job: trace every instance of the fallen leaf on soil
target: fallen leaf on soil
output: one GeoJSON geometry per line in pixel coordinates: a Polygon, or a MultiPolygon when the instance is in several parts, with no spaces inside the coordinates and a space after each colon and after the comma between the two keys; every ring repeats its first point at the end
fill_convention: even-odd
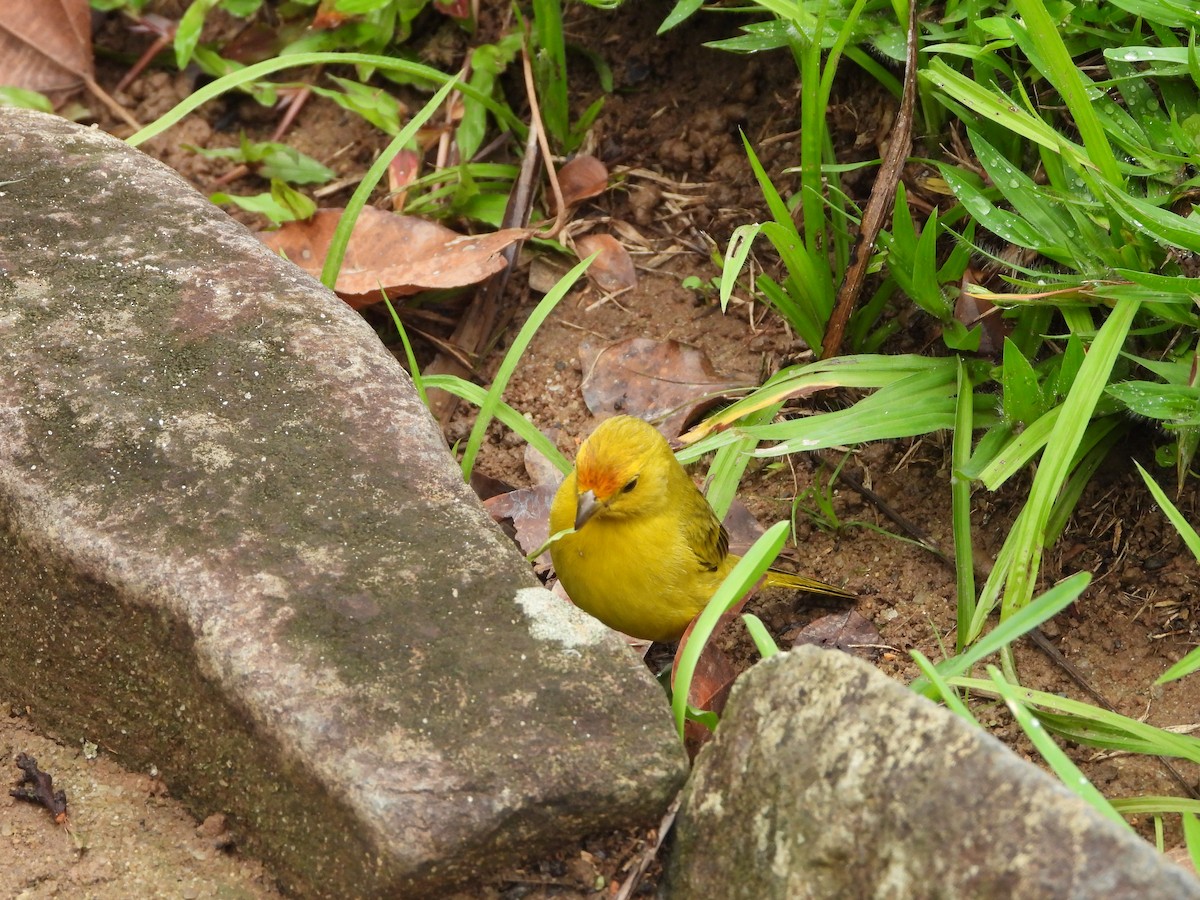
{"type": "Polygon", "coordinates": [[[569,208],[586,199],[597,196],[605,191],[608,185],[608,171],[604,164],[594,156],[580,155],[566,163],[557,174],[564,205],[569,208]]]}
{"type": "MultiPolygon", "coordinates": [[[[528,234],[522,229],[509,229],[477,236],[464,236],[438,224],[410,216],[400,216],[369,207],[362,209],[353,231],[334,291],[355,309],[382,301],[381,287],[390,299],[430,289],[448,289],[478,283],[506,266],[500,251],[528,234]]],[[[322,209],[307,221],[289,222],[276,231],[258,234],[263,243],[318,278],[342,209],[322,209]]]]}
{"type": "Polygon", "coordinates": [[[404,208],[408,189],[417,176],[421,161],[419,155],[413,150],[404,149],[399,152],[388,165],[389,188],[392,198],[392,208],[398,212],[404,208]]]}
{"type": "Polygon", "coordinates": [[[41,805],[51,814],[57,824],[67,823],[67,800],[64,790],[54,791],[52,776],[38,768],[36,759],[20,752],[15,761],[22,774],[22,778],[15,789],[10,790],[10,795],[16,799],[41,805]]]}
{"type": "Polygon", "coordinates": [[[970,286],[980,282],[980,273],[969,268],[964,274],[955,306],[955,318],[969,330],[978,324],[982,329],[978,352],[980,356],[995,357],[1002,352],[1005,333],[1005,324],[994,304],[987,297],[974,295],[969,290],[970,286]]]}
{"type": "Polygon", "coordinates": [[[527,272],[528,283],[530,290],[543,294],[548,293],[568,273],[570,266],[545,254],[538,254],[530,257],[527,272]]]}
{"type": "MultiPolygon", "coordinates": [[[[497,522],[510,522],[518,544],[527,556],[548,540],[548,519],[550,507],[556,490],[554,486],[540,485],[532,488],[524,488],[497,495],[484,501],[484,506],[497,522]]],[[[548,570],[551,565],[548,551],[540,555],[536,561],[538,570],[548,570]]]]}
{"type": "Polygon", "coordinates": [[[718,374],[703,351],[676,341],[657,341],[646,338],[630,338],[597,348],[589,342],[582,343],[579,352],[584,374],[581,387],[586,405],[595,416],[604,417],[624,413],[650,420],[666,417],[657,427],[669,439],[678,436],[687,424],[724,394],[751,384],[750,377],[735,380],[718,374]]]}
{"type": "Polygon", "coordinates": [[[6,0],[0,7],[0,83],[42,92],[57,102],[65,99],[92,79],[91,11],[87,0],[6,0]]]}
{"type": "Polygon", "coordinates": [[[480,501],[485,501],[498,495],[507,493],[516,490],[515,486],[501,479],[495,478],[480,471],[476,468],[472,470],[469,481],[470,486],[480,501]]]}
{"type": "MultiPolygon", "coordinates": [[[[495,521],[508,531],[527,556],[545,543],[549,536],[549,512],[555,494],[562,479],[561,473],[532,447],[526,445],[524,457],[525,468],[533,483],[533,487],[513,490],[487,497],[483,503],[495,521]]],[[[536,559],[535,568],[539,573],[548,571],[551,567],[549,552],[545,551],[536,559]]],[[[552,441],[556,440],[557,432],[546,433],[552,441]]]]}
{"type": "MultiPolygon", "coordinates": [[[[562,472],[552,463],[531,445],[526,444],[523,453],[523,462],[526,472],[534,485],[549,485],[556,488],[563,478],[562,472]]],[[[557,444],[561,432],[556,428],[542,429],[543,434],[553,443],[557,444]]]]}
{"type": "Polygon", "coordinates": [[[588,276],[605,292],[614,293],[634,288],[637,284],[637,275],[632,259],[622,245],[609,234],[589,234],[575,240],[575,247],[580,259],[584,259],[594,253],[598,254],[587,271],[588,276]]]}
{"type": "Polygon", "coordinates": [[[807,643],[826,648],[834,648],[862,657],[872,657],[883,642],[881,635],[872,623],[856,611],[849,610],[825,616],[813,621],[798,632],[792,643],[793,648],[807,643]]]}
{"type": "Polygon", "coordinates": [[[763,527],[740,499],[734,497],[722,522],[728,535],[728,551],[739,556],[744,555],[752,545],[764,532],[763,527]]]}
{"type": "Polygon", "coordinates": [[[351,19],[352,15],[338,11],[336,0],[321,0],[310,27],[315,31],[324,30],[332,30],[341,26],[351,19]]]}

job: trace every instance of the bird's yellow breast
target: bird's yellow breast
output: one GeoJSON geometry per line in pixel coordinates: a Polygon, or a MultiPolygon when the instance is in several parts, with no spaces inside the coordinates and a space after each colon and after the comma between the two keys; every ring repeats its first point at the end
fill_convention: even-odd
{"type": "MultiPolygon", "coordinates": [[[[660,512],[648,511],[641,515],[617,518],[596,514],[579,531],[565,536],[550,547],[557,575],[574,603],[609,626],[634,637],[656,641],[676,641],[716,590],[724,571],[707,571],[687,543],[677,508],[660,512]]],[[[550,533],[573,527],[578,492],[574,473],[566,479],[556,495],[550,518],[550,533]]]]}

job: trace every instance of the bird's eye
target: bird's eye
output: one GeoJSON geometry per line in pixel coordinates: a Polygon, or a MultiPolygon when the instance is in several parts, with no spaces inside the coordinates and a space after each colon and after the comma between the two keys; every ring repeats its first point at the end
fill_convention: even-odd
{"type": "Polygon", "coordinates": [[[636,476],[626,483],[622,489],[622,493],[629,493],[636,487],[638,480],[636,476]]]}

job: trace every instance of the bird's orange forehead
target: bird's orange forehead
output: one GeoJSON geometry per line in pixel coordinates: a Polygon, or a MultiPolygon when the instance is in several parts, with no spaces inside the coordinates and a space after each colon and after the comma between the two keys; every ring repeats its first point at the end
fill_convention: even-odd
{"type": "Polygon", "coordinates": [[[580,449],[576,467],[577,489],[582,492],[591,490],[597,498],[605,499],[611,496],[629,480],[620,465],[614,465],[613,459],[602,459],[593,443],[586,442],[580,449]]]}

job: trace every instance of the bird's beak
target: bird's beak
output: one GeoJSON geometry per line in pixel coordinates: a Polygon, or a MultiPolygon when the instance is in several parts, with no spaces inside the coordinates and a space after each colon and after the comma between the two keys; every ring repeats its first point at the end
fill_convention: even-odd
{"type": "Polygon", "coordinates": [[[598,502],[594,493],[591,489],[579,494],[577,498],[577,509],[574,526],[577,531],[599,510],[602,504],[598,502]]]}

